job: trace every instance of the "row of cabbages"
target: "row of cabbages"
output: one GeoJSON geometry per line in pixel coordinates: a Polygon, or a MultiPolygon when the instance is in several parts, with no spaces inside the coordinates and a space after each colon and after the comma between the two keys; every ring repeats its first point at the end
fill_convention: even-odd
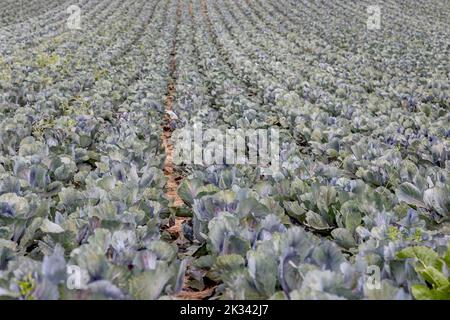
{"type": "Polygon", "coordinates": [[[8,0],[4,0],[2,3],[2,11],[0,14],[0,26],[4,29],[14,30],[17,25],[22,23],[27,20],[34,19],[38,17],[48,17],[53,14],[61,11],[61,7],[65,2],[66,7],[70,5],[67,0],[56,0],[49,3],[43,0],[33,0],[25,2],[20,2],[8,0]]]}
{"type": "Polygon", "coordinates": [[[0,26],[0,115],[0,297],[24,299],[84,299],[91,298],[140,299],[172,298],[186,285],[193,291],[215,286],[213,299],[448,299],[450,258],[449,243],[450,178],[449,129],[449,13],[441,1],[411,2],[382,1],[382,29],[366,30],[367,8],[372,1],[271,1],[267,0],[115,1],[86,0],[78,3],[82,10],[82,31],[67,30],[67,2],[34,0],[25,11],[30,14],[39,5],[45,8],[24,21],[11,3],[7,8],[10,15],[0,26]],[[165,196],[166,178],[162,170],[165,158],[161,139],[165,97],[171,76],[175,86],[171,129],[184,129],[202,122],[204,129],[280,129],[280,173],[264,176],[261,168],[244,165],[180,165],[175,168],[185,177],[177,191],[186,205],[175,210],[165,196]],[[165,229],[174,213],[192,216],[182,224],[182,237],[174,241],[165,229]]]}
{"type": "MultiPolygon", "coordinates": [[[[162,170],[165,157],[160,137],[175,22],[171,18],[176,9],[176,1],[115,1],[109,2],[87,1],[83,9],[86,14],[82,31],[66,31],[63,20],[55,22],[54,36],[47,37],[45,27],[31,36],[41,39],[40,44],[11,45],[10,50],[16,53],[2,57],[2,89],[0,139],[0,296],[7,298],[32,299],[69,299],[114,298],[154,299],[181,291],[185,266],[177,257],[178,248],[164,239],[161,229],[169,217],[168,204],[164,191],[166,179],[162,170]]],[[[22,25],[23,30],[36,27],[33,19],[22,25]]],[[[17,38],[21,31],[16,27],[17,38]]]]}
{"type": "MultiPolygon", "coordinates": [[[[423,22],[413,3],[384,2],[387,11],[380,34],[365,29],[366,9],[370,2],[348,4],[342,1],[329,2],[267,1],[199,1],[192,1],[193,16],[183,10],[179,38],[177,95],[175,111],[181,120],[173,126],[182,129],[200,123],[206,128],[225,130],[229,128],[254,129],[277,127],[281,132],[281,173],[265,178],[257,167],[221,165],[205,166],[183,165],[178,168],[188,174],[178,193],[193,212],[192,222],[183,224],[184,236],[193,243],[186,254],[190,257],[188,272],[190,286],[203,289],[210,280],[219,282],[215,297],[238,299],[401,299],[448,298],[449,234],[450,187],[449,118],[448,53],[448,22],[440,15],[438,27],[428,32],[429,22],[423,22]],[[435,279],[424,277],[424,271],[409,257],[429,257],[428,263],[438,270],[435,279]],[[370,287],[371,271],[380,269],[380,286],[370,287]],[[394,13],[403,11],[413,15],[414,23],[405,20],[404,27],[398,27],[398,20],[407,19],[394,13]],[[411,37],[418,38],[413,44],[408,42],[411,37]]],[[[428,7],[419,8],[431,15],[428,7]]],[[[439,8],[438,1],[428,4],[439,8]]]]}

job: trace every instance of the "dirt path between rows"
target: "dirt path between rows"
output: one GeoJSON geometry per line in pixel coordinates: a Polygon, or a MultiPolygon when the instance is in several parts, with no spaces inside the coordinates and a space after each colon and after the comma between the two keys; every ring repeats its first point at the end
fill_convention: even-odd
{"type": "MultiPolygon", "coordinates": [[[[177,190],[182,180],[182,176],[175,170],[173,159],[174,147],[171,138],[174,130],[171,126],[171,117],[167,112],[164,117],[162,125],[163,129],[162,140],[166,156],[164,167],[164,173],[167,179],[166,191],[166,195],[170,202],[171,208],[178,208],[183,207],[184,203],[178,194],[177,190]]],[[[165,111],[172,111],[176,92],[176,77],[177,63],[176,59],[177,51],[177,41],[176,37],[181,19],[181,0],[179,0],[176,16],[175,38],[171,52],[170,71],[170,78],[168,82],[165,106],[165,111]]],[[[186,274],[184,281],[183,289],[176,297],[180,299],[191,300],[201,300],[211,296],[215,288],[208,288],[202,291],[194,291],[190,289],[188,283],[189,278],[186,274]]],[[[178,238],[182,237],[182,225],[189,218],[180,217],[176,217],[173,225],[166,229],[171,235],[178,238]]],[[[193,14],[191,2],[189,5],[189,12],[192,17],[193,14]]]]}
{"type": "MultiPolygon", "coordinates": [[[[179,207],[183,205],[183,202],[177,193],[180,178],[176,173],[174,168],[173,159],[174,146],[171,140],[173,130],[170,125],[171,119],[170,115],[166,113],[163,120],[163,129],[162,140],[165,151],[166,157],[164,165],[164,173],[168,180],[167,185],[166,195],[171,202],[171,206],[175,207],[179,207]]],[[[168,82],[167,92],[165,104],[165,111],[173,111],[173,103],[175,95],[175,74],[177,66],[176,59],[177,44],[176,37],[181,18],[181,9],[180,0],[179,0],[176,17],[175,37],[170,55],[171,55],[170,68],[170,78],[168,82]]]]}

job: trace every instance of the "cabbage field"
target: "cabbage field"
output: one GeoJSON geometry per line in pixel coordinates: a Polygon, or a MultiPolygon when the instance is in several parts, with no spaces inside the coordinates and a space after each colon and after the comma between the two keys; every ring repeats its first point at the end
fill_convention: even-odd
{"type": "Polygon", "coordinates": [[[407,299],[450,299],[450,2],[446,0],[78,0],[0,0],[0,299],[40,300],[45,299],[244,299],[407,299]],[[221,138],[233,136],[231,147],[221,138]]]}

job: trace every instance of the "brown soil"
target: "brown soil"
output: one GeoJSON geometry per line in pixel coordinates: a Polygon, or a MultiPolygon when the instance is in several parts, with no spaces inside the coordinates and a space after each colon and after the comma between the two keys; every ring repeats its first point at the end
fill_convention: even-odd
{"type": "MultiPolygon", "coordinates": [[[[167,185],[167,190],[166,194],[174,207],[179,207],[183,205],[183,202],[177,193],[177,189],[179,185],[180,178],[175,171],[173,161],[173,153],[174,147],[171,139],[173,130],[170,127],[170,116],[165,113],[163,124],[163,132],[162,137],[163,145],[165,150],[166,158],[164,166],[164,173],[168,180],[167,185]]],[[[171,77],[168,83],[165,110],[169,111],[173,110],[173,102],[175,94],[175,83],[174,76],[176,69],[176,41],[174,41],[171,56],[170,69],[171,77]]],[[[177,20],[176,33],[180,22],[181,12],[181,7],[179,1],[177,12],[177,20]]]]}
{"type": "MultiPolygon", "coordinates": [[[[172,203],[172,207],[180,207],[184,204],[182,200],[178,195],[177,191],[180,181],[180,177],[175,171],[173,161],[173,154],[174,148],[173,144],[171,140],[172,135],[172,131],[169,125],[170,117],[167,113],[164,117],[164,119],[162,139],[165,151],[166,157],[164,165],[164,171],[165,175],[168,179],[166,188],[167,188],[166,194],[169,199],[172,203]]],[[[168,85],[168,92],[165,109],[168,111],[172,110],[175,88],[174,82],[171,78],[168,85]]]]}
{"type": "Polygon", "coordinates": [[[196,291],[183,291],[178,294],[177,297],[183,300],[203,300],[209,297],[213,294],[216,287],[212,287],[204,290],[195,292],[196,291]]]}
{"type": "Polygon", "coordinates": [[[172,226],[165,230],[168,232],[174,237],[178,238],[182,236],[182,224],[188,219],[186,218],[180,217],[176,217],[175,221],[173,226],[172,226]]]}

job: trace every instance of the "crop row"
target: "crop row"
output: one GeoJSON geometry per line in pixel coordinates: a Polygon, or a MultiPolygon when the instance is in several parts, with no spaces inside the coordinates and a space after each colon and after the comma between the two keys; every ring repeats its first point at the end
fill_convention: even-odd
{"type": "MultiPolygon", "coordinates": [[[[448,299],[450,180],[450,134],[449,13],[445,1],[379,1],[382,25],[379,30],[367,30],[367,9],[373,1],[166,0],[80,1],[81,30],[71,30],[67,24],[69,1],[32,0],[26,5],[6,0],[0,22],[0,297],[22,299],[146,299],[194,297],[217,299],[448,299]],[[279,133],[279,171],[266,175],[264,168],[246,161],[236,164],[177,162],[173,159],[180,133],[200,127],[214,131],[216,138],[234,128],[244,135],[257,130],[279,133]],[[368,270],[378,270],[376,283],[368,283],[368,270]],[[174,180],[181,205],[169,195],[174,180]]],[[[205,143],[195,138],[189,148],[206,152],[205,143]]],[[[249,147],[248,152],[262,147],[260,143],[249,147]]]]}

